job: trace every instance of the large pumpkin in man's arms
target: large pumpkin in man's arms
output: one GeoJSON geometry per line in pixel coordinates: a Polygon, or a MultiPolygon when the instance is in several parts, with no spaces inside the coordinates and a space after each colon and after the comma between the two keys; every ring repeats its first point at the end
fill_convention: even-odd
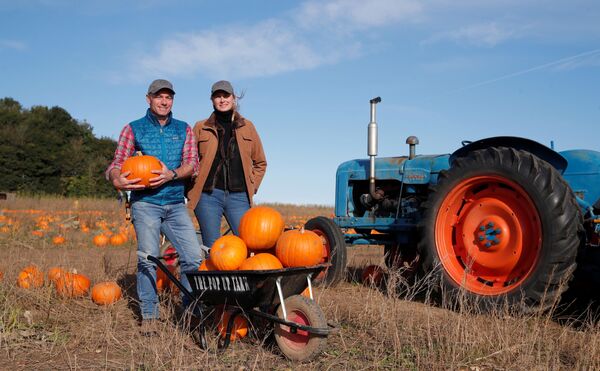
{"type": "Polygon", "coordinates": [[[121,169],[121,173],[128,171],[131,173],[127,176],[127,179],[134,179],[139,178],[141,179],[137,184],[143,185],[147,187],[150,185],[149,179],[157,177],[159,174],[152,173],[151,170],[156,170],[160,171],[162,168],[160,161],[156,157],[148,155],[135,155],[137,156],[132,156],[126,159],[121,169]]]}

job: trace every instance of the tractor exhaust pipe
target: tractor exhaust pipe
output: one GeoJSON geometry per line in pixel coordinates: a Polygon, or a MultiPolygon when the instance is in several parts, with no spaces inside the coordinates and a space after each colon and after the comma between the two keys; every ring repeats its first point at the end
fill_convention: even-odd
{"type": "Polygon", "coordinates": [[[368,125],[368,155],[370,159],[369,186],[369,194],[372,200],[378,201],[382,199],[383,195],[381,191],[376,191],[375,182],[375,157],[377,156],[378,148],[378,139],[376,117],[376,105],[381,102],[381,97],[377,97],[370,100],[370,121],[368,125]]]}

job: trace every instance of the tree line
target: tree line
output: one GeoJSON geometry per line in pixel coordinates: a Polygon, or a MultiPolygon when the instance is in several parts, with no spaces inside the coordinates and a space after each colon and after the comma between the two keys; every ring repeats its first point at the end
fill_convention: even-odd
{"type": "Polygon", "coordinates": [[[78,197],[83,196],[115,196],[115,189],[104,179],[104,171],[112,159],[116,146],[116,141],[106,137],[96,138],[90,125],[86,122],[77,121],[64,108],[56,107],[34,106],[26,110],[18,101],[7,97],[0,100],[0,164],[5,173],[0,178],[0,191],[16,192],[30,194],[49,194],[78,197]]]}

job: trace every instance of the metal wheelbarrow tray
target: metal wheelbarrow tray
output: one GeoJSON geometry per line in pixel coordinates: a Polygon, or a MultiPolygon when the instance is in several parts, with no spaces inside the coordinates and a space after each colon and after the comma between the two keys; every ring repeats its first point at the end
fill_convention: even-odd
{"type": "MultiPolygon", "coordinates": [[[[306,361],[312,359],[324,350],[327,336],[338,330],[337,326],[328,323],[320,307],[312,298],[311,278],[316,276],[329,265],[325,264],[308,267],[288,268],[273,270],[249,271],[208,271],[186,272],[192,291],[188,291],[160,260],[152,256],[148,256],[190,300],[196,304],[194,314],[203,320],[203,312],[197,310],[198,305],[208,308],[223,305],[233,309],[228,321],[225,335],[219,343],[219,348],[224,349],[228,347],[236,316],[241,315],[249,321],[250,326],[260,318],[273,327],[276,342],[284,355],[291,360],[306,361]],[[309,286],[310,298],[300,295],[309,286]]],[[[205,328],[202,323],[199,327],[199,346],[206,348],[205,328]]]]}

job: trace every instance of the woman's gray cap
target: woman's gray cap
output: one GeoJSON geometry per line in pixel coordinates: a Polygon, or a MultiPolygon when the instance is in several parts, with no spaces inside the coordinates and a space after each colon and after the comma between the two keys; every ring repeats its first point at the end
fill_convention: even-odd
{"type": "Polygon", "coordinates": [[[228,93],[233,95],[234,93],[233,87],[229,81],[221,80],[213,84],[211,91],[211,95],[220,90],[220,91],[224,91],[228,93]]]}
{"type": "Polygon", "coordinates": [[[173,86],[169,81],[162,79],[158,79],[153,81],[150,85],[148,89],[148,95],[154,95],[163,89],[167,89],[171,91],[174,95],[175,93],[173,86]]]}

